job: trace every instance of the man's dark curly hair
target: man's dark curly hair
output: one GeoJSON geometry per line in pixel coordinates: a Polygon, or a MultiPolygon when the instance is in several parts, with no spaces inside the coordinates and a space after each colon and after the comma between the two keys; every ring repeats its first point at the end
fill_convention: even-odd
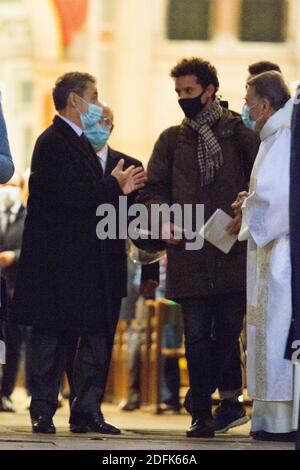
{"type": "Polygon", "coordinates": [[[215,91],[217,92],[219,88],[219,82],[216,68],[209,62],[199,58],[192,57],[183,59],[176,64],[176,66],[171,69],[170,75],[172,78],[176,78],[187,75],[195,75],[197,78],[197,82],[204,88],[211,84],[215,87],[215,91]]]}

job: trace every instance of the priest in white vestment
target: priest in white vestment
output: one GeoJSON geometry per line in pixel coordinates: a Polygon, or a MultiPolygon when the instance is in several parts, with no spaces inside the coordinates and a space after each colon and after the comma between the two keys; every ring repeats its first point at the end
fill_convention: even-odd
{"type": "Polygon", "coordinates": [[[239,239],[248,239],[247,283],[247,383],[249,395],[253,398],[252,433],[254,438],[262,440],[294,440],[293,425],[293,402],[294,370],[292,362],[284,358],[286,345],[291,319],[291,272],[289,230],[289,195],[291,140],[291,118],[293,106],[288,87],[283,80],[282,75],[276,72],[267,72],[249,80],[247,87],[246,102],[249,108],[250,117],[255,123],[255,129],[260,132],[261,144],[252,172],[248,197],[243,201],[243,221],[239,239]]]}

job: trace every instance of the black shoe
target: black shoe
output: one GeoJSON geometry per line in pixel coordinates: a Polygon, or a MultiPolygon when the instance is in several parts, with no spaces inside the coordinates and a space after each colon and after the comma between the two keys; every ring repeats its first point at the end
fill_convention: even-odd
{"type": "Polygon", "coordinates": [[[234,402],[223,400],[220,405],[216,408],[213,416],[215,432],[218,433],[224,433],[230,429],[245,424],[249,421],[249,417],[247,416],[245,408],[243,403],[238,402],[234,402]]]}
{"type": "Polygon", "coordinates": [[[208,418],[203,420],[199,419],[196,419],[192,424],[188,431],[186,432],[186,436],[189,437],[208,438],[212,438],[215,436],[213,422],[212,418],[208,418]]]}
{"type": "Polygon", "coordinates": [[[51,418],[47,418],[42,416],[37,417],[39,418],[31,418],[32,424],[32,432],[34,433],[51,434],[55,434],[56,430],[51,418]]]}
{"type": "Polygon", "coordinates": [[[10,397],[6,396],[1,396],[0,401],[0,412],[6,412],[15,413],[15,409],[11,400],[10,397]]]}
{"type": "Polygon", "coordinates": [[[255,432],[251,432],[250,434],[254,440],[263,441],[284,442],[296,442],[296,432],[280,433],[271,433],[264,431],[257,431],[255,432]]]}
{"type": "Polygon", "coordinates": [[[70,431],[73,433],[84,433],[93,432],[102,434],[117,435],[121,434],[121,431],[116,427],[104,420],[103,416],[99,415],[100,416],[92,416],[92,417],[85,415],[81,414],[79,415],[74,415],[70,417],[70,431]]]}
{"type": "Polygon", "coordinates": [[[129,401],[125,402],[121,402],[119,406],[119,409],[122,411],[133,411],[140,408],[140,403],[138,402],[132,402],[129,401]]]}

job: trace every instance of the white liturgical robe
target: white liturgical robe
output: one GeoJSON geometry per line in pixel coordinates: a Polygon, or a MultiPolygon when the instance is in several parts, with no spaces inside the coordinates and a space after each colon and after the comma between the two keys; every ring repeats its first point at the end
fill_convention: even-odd
{"type": "MultiPolygon", "coordinates": [[[[243,206],[243,237],[248,232],[247,285],[247,383],[249,395],[255,400],[266,402],[287,402],[289,408],[287,421],[291,421],[294,381],[293,365],[291,361],[284,359],[286,343],[290,326],[292,309],[291,298],[291,272],[289,230],[289,193],[291,134],[290,127],[293,102],[291,100],[268,120],[261,132],[261,145],[252,172],[248,197],[243,206]]],[[[266,426],[265,431],[272,432],[286,432],[290,430],[282,418],[283,427],[266,426]]],[[[274,418],[283,415],[276,408],[274,418]]],[[[266,403],[266,410],[270,409],[266,403]]]]}

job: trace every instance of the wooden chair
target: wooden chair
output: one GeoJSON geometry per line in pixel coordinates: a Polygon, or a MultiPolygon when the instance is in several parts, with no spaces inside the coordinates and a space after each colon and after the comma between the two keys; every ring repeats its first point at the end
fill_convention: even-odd
{"type": "Polygon", "coordinates": [[[185,352],[183,347],[177,348],[162,348],[162,342],[163,328],[170,318],[170,314],[179,314],[180,310],[180,306],[165,299],[154,301],[147,301],[146,304],[148,310],[146,332],[146,339],[143,352],[144,361],[142,369],[141,380],[143,395],[143,403],[150,404],[156,414],[161,413],[161,388],[162,362],[164,357],[173,358],[181,358],[185,356],[185,352]]]}
{"type": "Polygon", "coordinates": [[[156,301],[149,300],[145,302],[146,313],[144,326],[145,330],[145,340],[141,347],[141,353],[140,357],[141,361],[140,374],[140,393],[141,405],[148,405],[151,401],[151,392],[152,388],[150,382],[150,366],[151,368],[150,360],[151,340],[152,334],[152,330],[153,318],[155,318],[156,305],[156,301]]]}
{"type": "Polygon", "coordinates": [[[106,386],[105,401],[113,403],[126,399],[127,395],[126,395],[128,387],[128,379],[127,356],[127,343],[126,339],[127,323],[121,320],[118,323],[115,336],[111,362],[106,386]]]}
{"type": "MultiPolygon", "coordinates": [[[[188,377],[185,356],[185,350],[183,344],[178,348],[164,348],[162,345],[164,325],[170,320],[170,316],[175,314],[180,316],[181,310],[179,305],[165,299],[145,301],[145,305],[146,313],[143,328],[145,332],[144,336],[145,340],[141,347],[140,360],[141,360],[140,373],[140,392],[141,405],[149,407],[154,413],[158,414],[162,412],[161,407],[161,394],[163,358],[179,358],[181,365],[180,370],[181,384],[188,388],[188,377]]],[[[114,344],[111,364],[108,378],[105,397],[106,401],[117,403],[128,398],[128,380],[129,374],[128,370],[127,341],[126,333],[128,326],[125,321],[119,321],[117,329],[114,344]]],[[[243,367],[243,379],[246,380],[245,370],[246,366],[246,357],[244,348],[241,347],[243,367]]],[[[250,403],[245,390],[245,401],[250,403]]],[[[240,344],[245,342],[244,332],[240,344]]]]}
{"type": "MultiPolygon", "coordinates": [[[[143,404],[151,405],[154,412],[158,414],[161,413],[161,389],[162,363],[164,357],[179,358],[181,365],[180,370],[181,382],[181,386],[189,387],[188,376],[185,354],[185,349],[183,344],[178,348],[166,348],[162,347],[162,337],[164,325],[168,322],[170,316],[174,310],[179,314],[181,311],[180,305],[176,304],[165,299],[154,301],[147,301],[146,305],[148,312],[146,330],[146,340],[143,346],[143,362],[141,376],[141,381],[143,393],[143,404]]],[[[246,385],[246,330],[244,325],[240,340],[243,380],[244,392],[244,403],[250,406],[251,402],[247,394],[246,385]]]]}

